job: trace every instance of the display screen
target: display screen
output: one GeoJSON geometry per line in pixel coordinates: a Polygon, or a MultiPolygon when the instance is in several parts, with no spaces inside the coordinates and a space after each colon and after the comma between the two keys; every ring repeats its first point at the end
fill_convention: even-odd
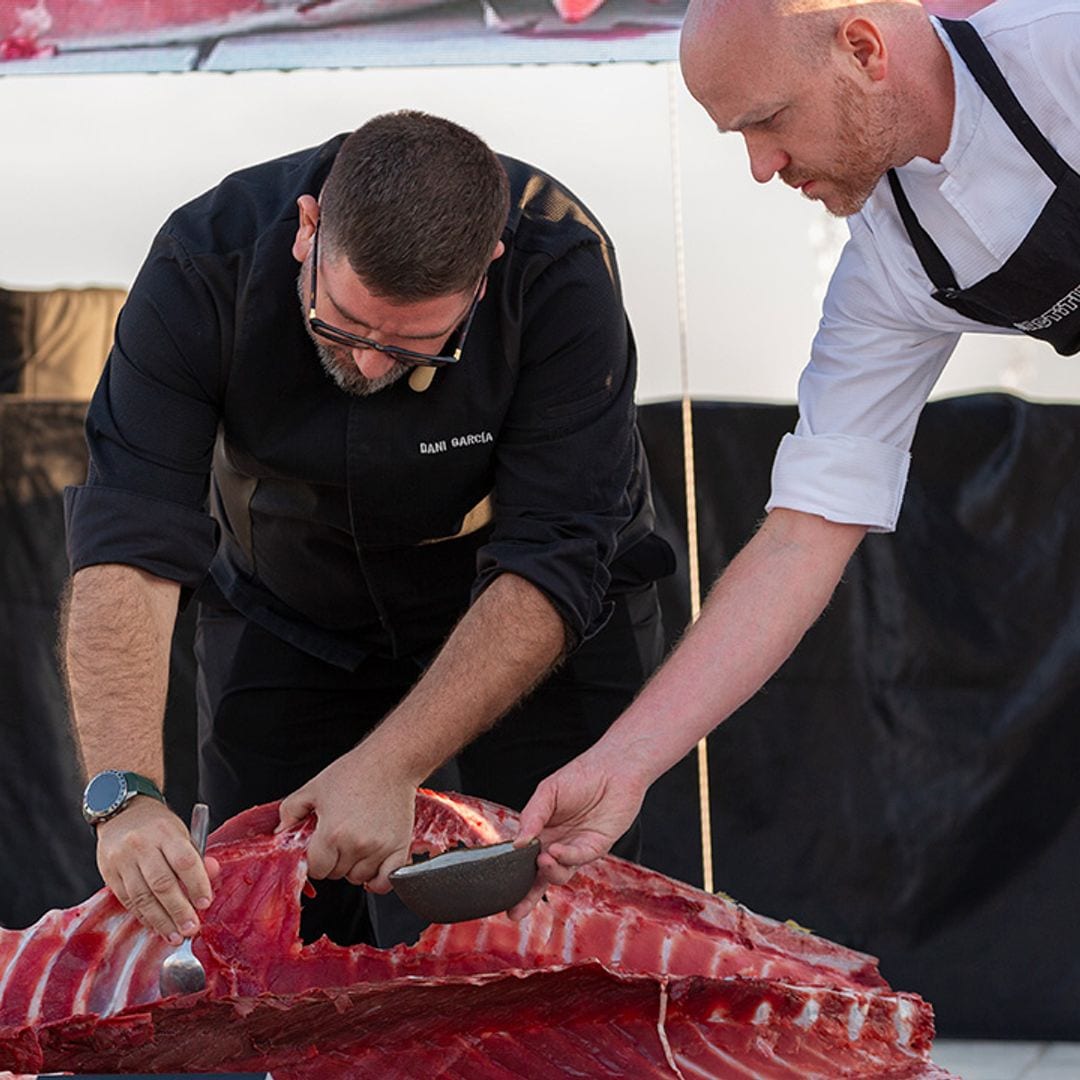
{"type": "Polygon", "coordinates": [[[676,57],[678,34],[687,0],[320,0],[157,0],[153,4],[114,0],[17,0],[0,6],[0,75],[24,72],[74,72],[280,69],[528,63],[672,60],[676,57]]]}
{"type": "Polygon", "coordinates": [[[98,775],[92,780],[87,789],[86,796],[87,805],[90,810],[98,813],[105,812],[113,808],[120,800],[126,789],[122,774],[107,772],[98,775]]]}

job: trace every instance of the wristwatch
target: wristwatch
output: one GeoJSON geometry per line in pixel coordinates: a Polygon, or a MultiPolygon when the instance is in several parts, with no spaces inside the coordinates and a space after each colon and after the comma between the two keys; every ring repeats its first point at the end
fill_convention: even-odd
{"type": "Polygon", "coordinates": [[[85,789],[82,804],[82,813],[86,821],[94,826],[113,817],[122,810],[138,795],[146,795],[164,803],[164,796],[153,781],[137,773],[114,770],[105,770],[91,778],[85,789]]]}

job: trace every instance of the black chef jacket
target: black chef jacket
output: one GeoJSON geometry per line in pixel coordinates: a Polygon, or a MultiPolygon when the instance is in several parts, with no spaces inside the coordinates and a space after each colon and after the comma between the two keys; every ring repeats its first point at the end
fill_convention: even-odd
{"type": "Polygon", "coordinates": [[[501,572],[514,572],[537,586],[561,613],[572,642],[588,638],[604,624],[608,591],[631,587],[670,571],[671,551],[653,535],[647,469],[634,421],[635,347],[623,308],[613,246],[595,217],[560,183],[524,162],[502,157],[512,187],[504,255],[494,262],[459,364],[439,371],[427,392],[416,393],[405,379],[367,398],[345,393],[324,373],[302,317],[292,245],[298,225],[297,197],[319,191],[344,137],[241,171],[173,213],[157,235],[118,321],[115,343],[89,409],[86,427],[91,459],[87,483],[65,492],[71,571],[100,562],[130,564],[191,589],[203,586],[282,639],[332,663],[351,668],[369,654],[404,655],[440,644],[470,601],[501,572]]]}

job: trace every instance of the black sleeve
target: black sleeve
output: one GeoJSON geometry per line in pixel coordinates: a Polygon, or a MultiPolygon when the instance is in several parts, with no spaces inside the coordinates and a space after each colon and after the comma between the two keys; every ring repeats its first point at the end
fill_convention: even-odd
{"type": "Polygon", "coordinates": [[[634,511],[628,492],[635,464],[636,439],[634,400],[636,365],[633,343],[622,303],[613,253],[602,243],[586,243],[553,262],[531,283],[524,301],[518,384],[496,448],[495,523],[490,541],[479,551],[475,596],[502,572],[516,573],[543,591],[561,614],[573,642],[580,642],[601,628],[610,610],[604,600],[618,537],[634,511]]]}
{"type": "Polygon", "coordinates": [[[121,563],[135,566],[192,588],[202,580],[216,548],[216,525],[205,509],[222,389],[224,348],[220,297],[213,297],[201,274],[173,237],[165,230],[156,239],[118,320],[115,342],[89,408],[86,429],[91,461],[86,484],[64,491],[71,572],[92,564],[121,563]]]}

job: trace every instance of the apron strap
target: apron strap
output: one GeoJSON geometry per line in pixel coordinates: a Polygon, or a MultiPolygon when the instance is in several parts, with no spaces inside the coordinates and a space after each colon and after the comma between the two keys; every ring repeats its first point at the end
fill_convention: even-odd
{"type": "Polygon", "coordinates": [[[982,90],[1019,141],[1052,181],[1058,186],[1072,171],[1070,167],[1035,125],[1016,97],[977,31],[968,21],[940,19],[940,22],[982,90]]]}
{"type": "Polygon", "coordinates": [[[903,189],[899,178],[894,169],[889,169],[888,178],[900,216],[921,264],[928,277],[938,291],[958,290],[959,286],[952,269],[942,252],[920,223],[903,189]]]}
{"type": "MultiPolygon", "coordinates": [[[[1073,171],[1036,126],[1018,100],[975,28],[968,21],[939,19],[941,24],[978,84],[1023,147],[1056,185],[1060,185],[1073,171]]],[[[938,291],[958,291],[958,283],[946,258],[918,220],[894,169],[889,169],[888,179],[902,221],[925,272],[938,291]]]]}

